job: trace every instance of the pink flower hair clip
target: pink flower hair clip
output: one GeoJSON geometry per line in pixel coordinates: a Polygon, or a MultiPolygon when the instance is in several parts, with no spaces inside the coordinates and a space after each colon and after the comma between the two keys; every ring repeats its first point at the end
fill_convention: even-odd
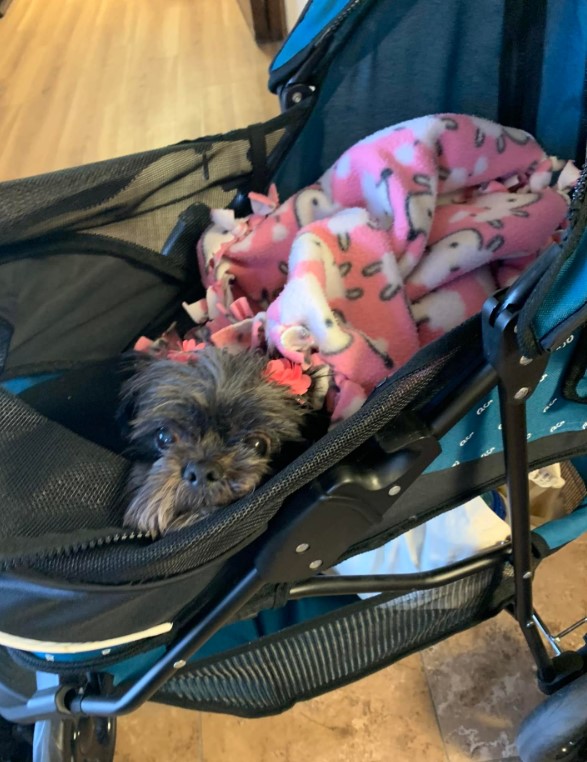
{"type": "Polygon", "coordinates": [[[293,395],[298,397],[302,397],[309,391],[311,384],[311,377],[303,370],[301,365],[294,363],[290,360],[285,358],[279,358],[268,362],[263,374],[267,379],[279,385],[288,387],[293,395]]]}

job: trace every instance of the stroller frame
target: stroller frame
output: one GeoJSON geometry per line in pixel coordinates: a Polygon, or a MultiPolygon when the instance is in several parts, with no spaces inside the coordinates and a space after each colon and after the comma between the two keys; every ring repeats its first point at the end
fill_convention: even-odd
{"type": "MultiPolygon", "coordinates": [[[[500,292],[485,302],[482,317],[485,362],[449,400],[433,403],[424,423],[410,414],[376,436],[379,452],[374,462],[372,449],[368,463],[339,464],[292,497],[282,508],[261,539],[245,550],[239,584],[183,627],[163,656],[140,677],[113,690],[100,675],[91,674],[79,682],[37,672],[37,691],[31,698],[19,697],[8,686],[0,685],[0,700],[4,719],[19,724],[41,722],[49,734],[44,740],[53,750],[49,759],[62,759],[55,740],[66,726],[84,720],[86,734],[114,739],[116,716],[129,713],[151,698],[157,689],[186,666],[188,659],[268,582],[292,583],[290,597],[424,590],[461,579],[472,572],[493,568],[510,558],[514,573],[514,604],[508,609],[520,626],[537,667],[539,688],[549,695],[587,671],[587,645],[576,652],[562,652],[557,641],[582,623],[570,626],[558,636],[552,636],[532,606],[533,552],[539,557],[541,549],[533,546],[529,517],[528,462],[526,431],[526,402],[538,384],[547,362],[546,353],[531,359],[522,355],[516,337],[519,309],[549,264],[552,252],[545,253],[509,290],[500,292]],[[360,532],[376,526],[400,494],[404,493],[440,452],[439,439],[497,383],[498,387],[506,470],[511,509],[512,539],[479,555],[443,568],[420,574],[341,577],[307,576],[335,564],[360,532]],[[542,637],[551,645],[554,655],[549,655],[542,637]],[[372,492],[373,501],[363,503],[367,492],[372,492]]],[[[103,743],[96,747],[102,755],[109,746],[103,743]]]]}

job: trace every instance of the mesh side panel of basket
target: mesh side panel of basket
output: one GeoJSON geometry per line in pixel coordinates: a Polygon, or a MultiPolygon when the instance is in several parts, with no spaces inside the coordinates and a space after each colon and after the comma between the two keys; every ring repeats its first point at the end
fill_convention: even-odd
{"type": "Polygon", "coordinates": [[[154,699],[190,708],[247,716],[261,716],[282,711],[297,701],[307,699],[358,679],[407,655],[471,625],[495,613],[489,601],[501,575],[490,569],[435,589],[406,594],[400,597],[378,596],[340,610],[335,613],[259,640],[250,646],[216,659],[211,658],[200,665],[196,663],[165,684],[154,699]]]}

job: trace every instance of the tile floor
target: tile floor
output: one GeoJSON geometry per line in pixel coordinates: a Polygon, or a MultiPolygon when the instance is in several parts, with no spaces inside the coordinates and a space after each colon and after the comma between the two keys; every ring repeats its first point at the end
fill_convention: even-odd
{"type": "MultiPolygon", "coordinates": [[[[450,762],[516,760],[515,728],[542,698],[535,686],[530,656],[514,621],[505,613],[496,618],[354,684],[297,706],[281,716],[258,720],[245,720],[219,715],[195,713],[151,704],[120,723],[116,762],[320,762],[450,762]]],[[[537,608],[556,631],[587,613],[587,538],[581,539],[544,562],[538,570],[536,585],[537,608]]],[[[580,634],[570,637],[569,645],[578,645],[580,634]]]]}

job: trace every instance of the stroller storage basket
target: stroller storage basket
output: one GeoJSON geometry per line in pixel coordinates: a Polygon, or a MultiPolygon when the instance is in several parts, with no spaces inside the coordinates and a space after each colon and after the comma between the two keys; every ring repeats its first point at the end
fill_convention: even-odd
{"type": "Polygon", "coordinates": [[[247,646],[188,665],[177,677],[169,680],[156,695],[155,700],[201,710],[222,712],[249,717],[257,717],[285,711],[297,701],[307,699],[360,678],[405,656],[492,616],[511,600],[513,592],[511,568],[499,562],[494,568],[484,570],[437,588],[400,595],[382,595],[343,607],[327,615],[263,638],[247,646]]]}

